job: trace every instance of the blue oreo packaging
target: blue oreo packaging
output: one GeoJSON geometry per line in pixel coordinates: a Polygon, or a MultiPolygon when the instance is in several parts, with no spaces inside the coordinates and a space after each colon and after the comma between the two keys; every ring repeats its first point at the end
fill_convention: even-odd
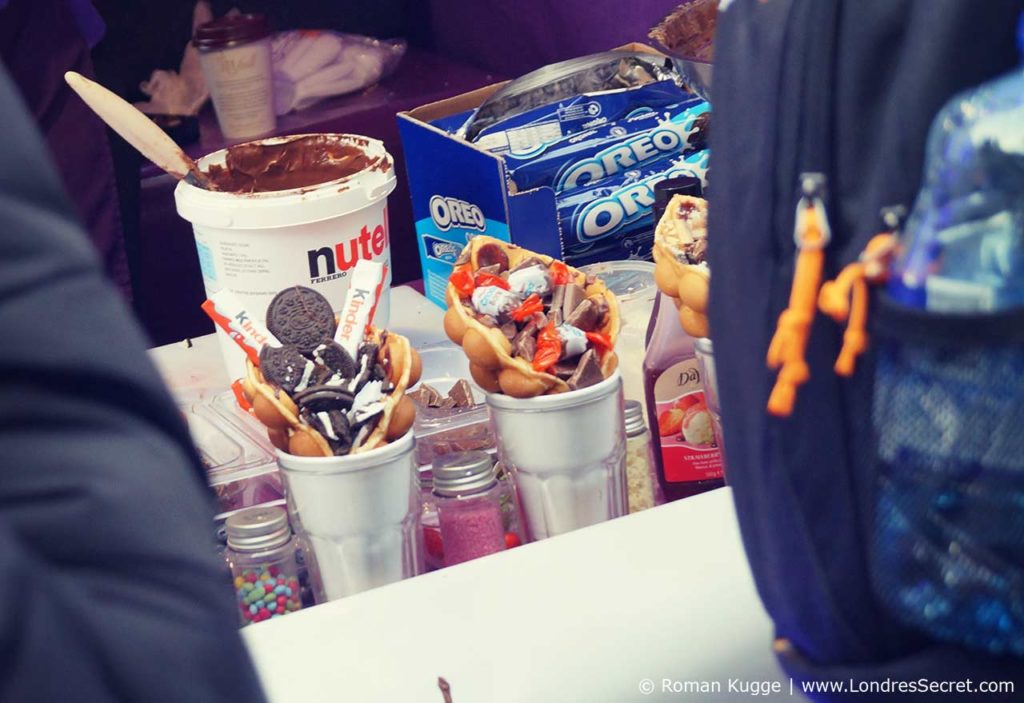
{"type": "Polygon", "coordinates": [[[665,107],[685,100],[690,94],[670,80],[662,80],[637,87],[579,95],[541,106],[499,121],[483,129],[473,141],[480,147],[497,154],[511,154],[524,157],[537,155],[548,145],[570,135],[618,120],[638,110],[665,107]]]}
{"type": "Polygon", "coordinates": [[[662,180],[682,176],[699,177],[706,186],[709,152],[704,150],[685,156],[674,155],[654,161],[641,168],[629,170],[562,194],[557,201],[561,246],[566,262],[576,265],[615,258],[647,257],[653,242],[653,221],[654,185],[662,180]]]}
{"type": "Polygon", "coordinates": [[[513,180],[520,192],[542,186],[550,186],[558,193],[582,187],[625,171],[638,168],[669,156],[706,149],[710,114],[710,104],[699,98],[692,99],[658,109],[644,109],[619,120],[566,138],[548,146],[538,155],[526,157],[508,153],[505,158],[513,180]]]}

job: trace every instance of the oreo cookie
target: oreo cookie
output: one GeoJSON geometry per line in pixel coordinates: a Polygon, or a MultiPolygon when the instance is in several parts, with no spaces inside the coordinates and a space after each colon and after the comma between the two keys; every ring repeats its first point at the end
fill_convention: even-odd
{"type": "Polygon", "coordinates": [[[294,395],[293,399],[300,409],[309,411],[314,413],[333,410],[347,411],[351,407],[354,395],[341,387],[320,385],[311,387],[294,395]]]}
{"type": "Polygon", "coordinates": [[[355,361],[345,349],[332,340],[327,340],[318,345],[313,351],[313,357],[319,364],[329,369],[334,374],[338,374],[346,379],[351,379],[357,374],[358,367],[355,361]]]}
{"type": "Polygon", "coordinates": [[[260,363],[260,369],[265,379],[270,383],[281,388],[289,394],[305,388],[310,383],[314,369],[314,364],[303,356],[296,346],[288,344],[278,347],[265,344],[260,351],[259,357],[260,363]]]}
{"type": "Polygon", "coordinates": [[[295,286],[281,291],[273,299],[267,308],[266,323],[267,327],[276,338],[284,344],[293,344],[303,353],[309,354],[326,339],[333,339],[336,328],[334,312],[329,302],[321,294],[310,288],[295,286]]]}

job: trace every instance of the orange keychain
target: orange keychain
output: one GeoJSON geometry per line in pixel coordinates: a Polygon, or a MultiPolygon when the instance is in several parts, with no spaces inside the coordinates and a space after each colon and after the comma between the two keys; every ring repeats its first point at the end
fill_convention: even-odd
{"type": "Polygon", "coordinates": [[[840,324],[848,320],[841,350],[834,366],[835,373],[848,378],[855,371],[856,359],[868,348],[868,335],[866,329],[868,313],[868,284],[876,285],[884,282],[888,276],[889,266],[897,250],[898,234],[905,211],[901,206],[882,210],[882,218],[888,231],[877,234],[868,243],[856,262],[845,267],[834,281],[826,282],[821,289],[819,299],[819,309],[840,324]]]}
{"type": "Polygon", "coordinates": [[[824,174],[806,173],[801,176],[802,195],[798,203],[795,224],[794,239],[799,250],[788,307],[781,314],[767,353],[767,363],[770,369],[780,369],[766,408],[773,416],[786,417],[791,414],[795,403],[797,388],[808,380],[810,375],[805,356],[806,345],[818,302],[818,290],[821,283],[824,261],[824,251],[831,237],[827,216],[822,198],[825,185],[824,174]]]}

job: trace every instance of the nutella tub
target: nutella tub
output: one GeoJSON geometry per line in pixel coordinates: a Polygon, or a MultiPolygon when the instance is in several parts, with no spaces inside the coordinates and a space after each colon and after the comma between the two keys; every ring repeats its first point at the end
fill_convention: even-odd
{"type": "MultiPolygon", "coordinates": [[[[384,328],[389,317],[390,251],[386,199],[397,183],[392,160],[381,142],[356,135],[322,134],[272,138],[241,144],[208,155],[199,160],[199,167],[210,176],[219,191],[205,190],[183,180],[174,190],[178,214],[192,223],[207,297],[228,289],[248,310],[261,313],[280,290],[297,285],[314,288],[340,309],[356,262],[362,258],[384,263],[389,267],[373,323],[384,328]]],[[[224,332],[217,331],[230,379],[243,377],[245,355],[224,332]]]]}

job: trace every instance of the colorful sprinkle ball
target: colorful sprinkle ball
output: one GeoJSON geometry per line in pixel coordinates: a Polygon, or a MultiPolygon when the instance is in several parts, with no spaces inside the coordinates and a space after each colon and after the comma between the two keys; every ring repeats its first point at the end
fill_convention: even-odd
{"type": "Polygon", "coordinates": [[[253,569],[245,569],[233,579],[243,623],[247,624],[283,616],[291,612],[300,610],[302,606],[298,578],[281,573],[277,566],[263,566],[253,569]]]}

